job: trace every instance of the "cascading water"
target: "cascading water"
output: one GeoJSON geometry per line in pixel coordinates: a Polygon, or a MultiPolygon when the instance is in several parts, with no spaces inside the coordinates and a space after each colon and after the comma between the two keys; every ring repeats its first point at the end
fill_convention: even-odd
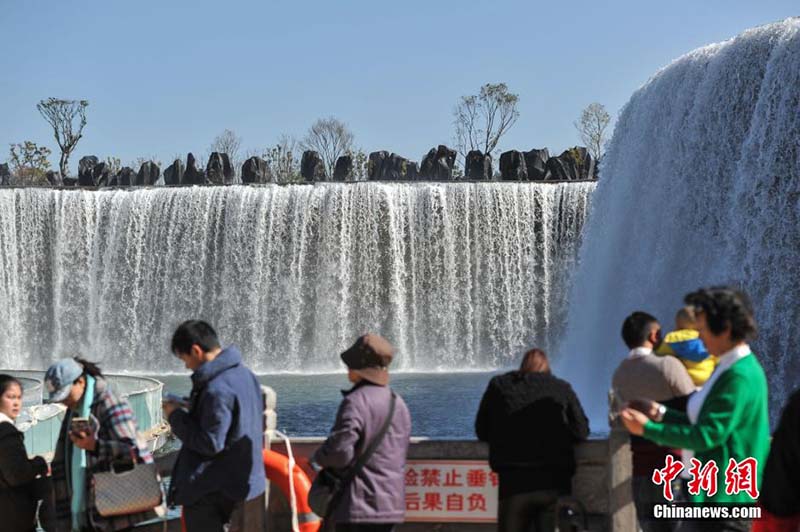
{"type": "Polygon", "coordinates": [[[567,294],[566,285],[594,184],[474,183],[434,183],[402,184],[362,183],[251,187],[212,187],[118,191],[0,190],[0,366],[41,368],[59,356],[80,353],[102,362],[107,370],[156,373],[183,369],[169,354],[168,341],[175,326],[184,319],[200,316],[216,325],[224,341],[239,344],[252,368],[261,371],[327,371],[341,367],[336,354],[367,329],[382,332],[398,347],[398,369],[475,369],[501,366],[516,361],[521,350],[533,344],[553,345],[563,322],[567,294]]]}
{"type": "Polygon", "coordinates": [[[800,64],[800,19],[795,18],[746,32],[730,41],[701,48],[680,58],[662,70],[633,95],[620,116],[602,168],[602,178],[594,196],[569,305],[567,334],[560,350],[562,373],[573,381],[597,426],[605,426],[605,396],[612,372],[626,352],[619,333],[624,316],[635,310],[647,310],[659,317],[665,328],[674,328],[673,317],[685,293],[704,285],[733,283],[745,289],[753,298],[761,333],[753,346],[768,374],[773,416],[790,390],[800,383],[800,359],[793,357],[800,320],[800,64]]]}

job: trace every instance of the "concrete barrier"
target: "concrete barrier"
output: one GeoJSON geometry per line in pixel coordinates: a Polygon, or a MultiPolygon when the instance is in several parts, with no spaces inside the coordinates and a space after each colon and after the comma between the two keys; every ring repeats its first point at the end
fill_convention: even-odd
{"type": "MultiPolygon", "coordinates": [[[[597,531],[634,532],[638,529],[632,497],[632,466],[628,433],[616,428],[605,439],[592,439],[577,445],[575,449],[576,473],[573,479],[572,494],[586,510],[588,530],[597,531]]],[[[467,460],[488,461],[488,445],[474,440],[431,440],[424,438],[412,438],[408,456],[409,460],[467,460]]],[[[496,530],[496,523],[464,523],[406,522],[397,529],[404,532],[434,531],[447,532],[487,532],[496,530]]],[[[273,531],[291,530],[289,505],[286,499],[279,490],[268,490],[268,530],[273,531]]],[[[276,402],[275,392],[265,386],[263,390],[264,407],[265,444],[278,452],[287,453],[284,440],[275,437],[274,431],[276,420],[275,408],[276,402]]],[[[309,464],[309,459],[325,438],[291,438],[292,451],[298,464],[311,479],[315,474],[309,464]]],[[[177,453],[172,452],[156,457],[159,468],[165,476],[170,473],[177,453]]],[[[177,523],[173,519],[169,524],[172,531],[177,523]]]]}
{"type": "MultiPolygon", "coordinates": [[[[577,469],[573,481],[573,496],[583,504],[587,511],[589,530],[626,532],[637,530],[636,518],[632,500],[631,483],[631,460],[627,434],[614,431],[608,439],[595,439],[579,444],[575,450],[577,469]]],[[[478,441],[458,440],[433,440],[413,438],[408,455],[408,459],[447,460],[488,460],[488,446],[478,441]]],[[[487,531],[496,530],[495,523],[419,523],[407,522],[398,529],[402,531],[487,531]]],[[[324,440],[323,438],[293,438],[291,442],[294,455],[298,463],[312,479],[314,474],[308,463],[309,458],[324,440]]],[[[269,530],[285,530],[286,518],[289,509],[284,498],[278,493],[272,493],[269,500],[270,516],[273,527],[269,530]]],[[[286,452],[284,443],[277,440],[272,442],[272,449],[282,453],[286,452]]]]}

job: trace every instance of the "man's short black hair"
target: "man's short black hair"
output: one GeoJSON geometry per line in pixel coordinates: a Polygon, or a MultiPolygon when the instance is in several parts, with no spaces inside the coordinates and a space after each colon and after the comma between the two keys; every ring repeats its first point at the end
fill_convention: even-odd
{"type": "Polygon", "coordinates": [[[633,349],[642,345],[648,338],[654,324],[658,324],[658,320],[653,316],[645,312],[639,311],[635,311],[624,320],[621,333],[624,341],[626,345],[629,349],[633,349]]]}
{"type": "Polygon", "coordinates": [[[220,347],[220,344],[216,332],[207,322],[199,320],[188,320],[179,325],[173,335],[171,343],[171,349],[174,354],[186,354],[190,352],[192,345],[197,345],[205,352],[211,351],[220,347]]]}
{"type": "Polygon", "coordinates": [[[684,301],[688,304],[694,306],[696,311],[704,314],[709,330],[715,335],[720,335],[729,325],[731,330],[731,340],[736,341],[748,340],[754,338],[757,333],[757,327],[753,312],[752,304],[747,294],[740,290],[729,286],[717,286],[706,288],[702,288],[686,295],[684,301]]]}

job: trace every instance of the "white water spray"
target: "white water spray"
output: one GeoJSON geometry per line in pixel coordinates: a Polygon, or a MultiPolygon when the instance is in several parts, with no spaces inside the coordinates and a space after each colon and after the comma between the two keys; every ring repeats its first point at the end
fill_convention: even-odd
{"type": "Polygon", "coordinates": [[[0,367],[42,368],[60,356],[80,353],[111,371],[158,372],[183,370],[180,364],[167,349],[174,326],[186,318],[204,318],[216,326],[224,342],[240,345],[250,366],[259,371],[328,371],[342,367],[336,355],[368,329],[385,335],[398,347],[397,369],[458,370],[498,367],[516,362],[521,351],[532,345],[553,346],[563,323],[567,294],[566,286],[594,183],[434,183],[402,184],[362,183],[251,187],[212,187],[102,191],[0,190],[0,367]]]}
{"type": "Polygon", "coordinates": [[[761,331],[755,349],[768,374],[773,416],[790,390],[800,384],[800,364],[796,355],[800,317],[800,28],[800,19],[795,18],[748,31],[732,40],[693,51],[664,68],[634,94],[621,113],[603,165],[583,243],[569,307],[569,326],[561,351],[561,373],[573,381],[598,428],[605,425],[605,396],[612,372],[626,352],[619,333],[624,316],[635,310],[647,310],[659,317],[666,329],[674,328],[674,315],[685,293],[708,284],[734,283],[745,289],[753,299],[761,331]]]}

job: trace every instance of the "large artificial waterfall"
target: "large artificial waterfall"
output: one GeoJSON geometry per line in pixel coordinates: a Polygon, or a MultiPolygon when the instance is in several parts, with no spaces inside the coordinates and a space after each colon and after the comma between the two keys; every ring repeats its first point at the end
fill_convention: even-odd
{"type": "Polygon", "coordinates": [[[553,346],[564,322],[568,282],[594,183],[498,183],[337,184],[88,191],[0,189],[0,367],[42,368],[58,357],[77,353],[102,362],[105,370],[156,373],[183,370],[167,349],[173,328],[182,320],[199,316],[216,325],[224,342],[240,345],[250,366],[259,371],[327,371],[341,367],[336,354],[367,329],[383,333],[398,347],[397,368],[411,370],[459,370],[497,367],[516,362],[521,350],[534,344],[553,346]]]}
{"type": "Polygon", "coordinates": [[[666,329],[674,328],[673,318],[684,294],[703,285],[729,283],[743,287],[753,298],[761,332],[753,347],[767,371],[773,417],[789,392],[800,383],[800,358],[796,357],[800,308],[800,19],[795,18],[748,31],[731,40],[692,51],[663,69],[635,93],[622,111],[605,159],[584,238],[568,312],[568,328],[561,350],[560,366],[579,391],[594,420],[605,426],[605,398],[612,372],[626,352],[619,333],[624,316],[635,310],[647,310],[659,317],[666,329]]]}

